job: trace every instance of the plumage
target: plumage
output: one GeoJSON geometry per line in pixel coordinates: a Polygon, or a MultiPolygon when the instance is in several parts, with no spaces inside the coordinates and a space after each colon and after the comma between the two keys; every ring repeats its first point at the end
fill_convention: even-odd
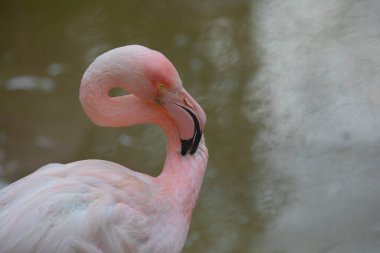
{"type": "Polygon", "coordinates": [[[207,163],[208,155],[202,134],[198,145],[195,138],[197,127],[203,131],[206,117],[202,109],[182,87],[181,81],[174,67],[162,54],[141,46],[125,46],[108,52],[97,58],[85,73],[81,85],[80,98],[85,111],[92,121],[102,126],[126,126],[148,123],[157,124],[163,129],[168,139],[166,161],[162,172],[157,178],[128,169],[121,165],[112,162],[100,160],[86,160],[65,164],[50,164],[0,190],[0,253],[24,253],[28,252],[49,253],[53,252],[64,253],[142,253],[147,252],[168,253],[181,251],[186,239],[193,209],[197,200],[207,163]],[[108,91],[115,86],[125,89],[132,94],[113,98],[108,96],[108,91]],[[193,147],[197,145],[196,151],[193,155],[187,150],[183,154],[181,144],[184,137],[189,137],[193,147]],[[191,121],[186,115],[192,113],[199,122],[191,121]],[[192,112],[182,110],[175,110],[184,106],[192,112]],[[163,89],[159,84],[165,84],[163,89]]]}

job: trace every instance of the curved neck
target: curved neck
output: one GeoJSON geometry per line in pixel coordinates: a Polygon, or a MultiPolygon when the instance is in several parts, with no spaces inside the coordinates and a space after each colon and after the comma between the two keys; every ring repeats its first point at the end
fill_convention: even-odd
{"type": "Polygon", "coordinates": [[[94,74],[96,75],[87,75],[83,77],[82,83],[80,89],[80,100],[84,110],[90,119],[97,125],[111,127],[125,127],[140,124],[155,124],[160,126],[164,131],[168,140],[167,145],[167,154],[165,164],[162,173],[158,176],[158,180],[168,181],[182,179],[184,184],[186,180],[186,176],[190,176],[191,181],[194,181],[194,186],[201,183],[206,165],[207,161],[207,150],[202,139],[199,150],[196,154],[183,156],[180,154],[181,146],[178,130],[173,120],[169,117],[164,108],[155,102],[150,100],[140,98],[134,95],[128,95],[117,97],[109,97],[109,91],[113,88],[124,88],[122,83],[116,81],[111,76],[94,74]],[[94,76],[98,77],[102,78],[91,78],[94,76]]]}
{"type": "Polygon", "coordinates": [[[179,210],[185,217],[190,218],[193,209],[198,198],[199,193],[207,163],[208,153],[203,136],[196,153],[192,155],[188,154],[184,156],[180,155],[181,145],[178,130],[174,122],[162,107],[153,101],[141,99],[133,95],[129,95],[118,97],[110,97],[108,93],[113,87],[123,87],[111,79],[107,80],[104,79],[98,80],[85,79],[82,83],[80,90],[80,99],[83,107],[88,116],[94,123],[102,126],[121,127],[125,127],[133,125],[150,123],[159,125],[164,131],[168,140],[167,143],[167,154],[164,167],[160,175],[155,180],[160,186],[161,191],[163,192],[162,196],[166,196],[176,203],[179,210]]]}

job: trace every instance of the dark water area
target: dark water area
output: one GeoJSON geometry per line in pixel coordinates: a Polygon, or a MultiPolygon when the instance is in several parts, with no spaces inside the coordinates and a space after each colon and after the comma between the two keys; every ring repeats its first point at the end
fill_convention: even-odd
{"type": "Polygon", "coordinates": [[[91,158],[110,160],[151,175],[159,175],[165,159],[165,137],[156,126],[136,126],[129,128],[103,128],[93,125],[84,114],[78,99],[79,85],[83,72],[95,57],[110,49],[129,44],[140,44],[162,52],[174,63],[185,87],[206,111],[208,119],[205,133],[210,159],[184,252],[251,252],[255,253],[380,252],[380,132],[380,33],[378,28],[380,4],[373,0],[359,2],[334,0],[324,4],[310,0],[224,1],[26,1],[1,1],[0,6],[0,181],[10,183],[49,163],[64,163],[91,158]]]}

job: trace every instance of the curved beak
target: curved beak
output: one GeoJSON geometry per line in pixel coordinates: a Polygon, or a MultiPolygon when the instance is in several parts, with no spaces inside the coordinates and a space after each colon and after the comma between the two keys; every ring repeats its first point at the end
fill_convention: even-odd
{"type": "Polygon", "coordinates": [[[179,135],[181,142],[181,154],[185,155],[188,153],[193,154],[196,152],[202,137],[202,136],[206,121],[206,117],[205,113],[198,103],[182,88],[180,91],[174,93],[167,91],[163,94],[162,98],[165,102],[163,105],[166,109],[168,113],[178,125],[179,135]]]}

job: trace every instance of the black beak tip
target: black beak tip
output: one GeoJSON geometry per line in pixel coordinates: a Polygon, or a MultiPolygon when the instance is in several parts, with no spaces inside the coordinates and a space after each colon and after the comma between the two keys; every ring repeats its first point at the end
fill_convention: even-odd
{"type": "Polygon", "coordinates": [[[181,138],[181,155],[184,156],[186,155],[188,151],[192,148],[193,143],[193,139],[183,140],[181,138]]]}
{"type": "Polygon", "coordinates": [[[196,134],[195,134],[194,138],[186,140],[182,140],[181,138],[181,155],[184,156],[190,151],[191,156],[192,155],[197,151],[202,135],[202,133],[200,132],[196,134]]]}

